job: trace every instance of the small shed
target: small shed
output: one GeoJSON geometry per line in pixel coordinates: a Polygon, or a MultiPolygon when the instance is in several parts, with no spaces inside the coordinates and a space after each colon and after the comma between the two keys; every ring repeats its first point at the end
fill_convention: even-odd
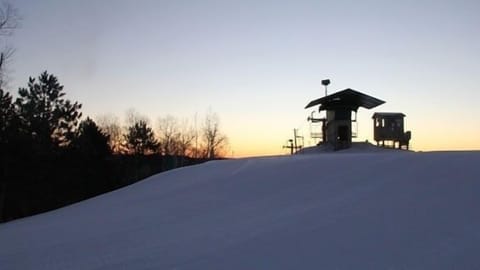
{"type": "Polygon", "coordinates": [[[370,109],[385,103],[385,101],[376,98],[357,91],[349,88],[330,95],[314,100],[307,104],[306,109],[320,104],[319,111],[326,111],[326,117],[318,119],[311,119],[312,121],[321,122],[322,124],[322,143],[328,143],[333,145],[336,150],[347,148],[351,146],[353,134],[352,131],[352,122],[356,122],[356,114],[359,107],[370,109]],[[352,112],[355,116],[352,119],[352,112]]]}
{"type": "Polygon", "coordinates": [[[384,142],[391,142],[391,145],[394,149],[398,146],[399,149],[404,148],[409,149],[409,142],[411,138],[411,131],[404,132],[404,120],[405,114],[401,113],[387,112],[377,112],[373,114],[374,128],[374,139],[378,145],[386,146],[384,142]]]}

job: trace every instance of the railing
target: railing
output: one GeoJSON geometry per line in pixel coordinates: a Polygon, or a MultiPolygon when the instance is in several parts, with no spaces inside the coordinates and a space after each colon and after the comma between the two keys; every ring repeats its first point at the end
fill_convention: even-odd
{"type": "Polygon", "coordinates": [[[323,138],[323,133],[321,132],[311,132],[310,135],[311,138],[315,139],[319,139],[323,138]]]}
{"type": "MultiPolygon", "coordinates": [[[[323,138],[322,125],[318,123],[310,123],[310,137],[313,139],[321,139],[323,138]]],[[[357,138],[358,134],[358,122],[354,120],[352,120],[351,125],[351,137],[353,138],[357,138]]]]}
{"type": "Polygon", "coordinates": [[[311,122],[310,125],[310,137],[313,139],[322,139],[323,137],[322,127],[322,123],[320,122],[311,122]]]}
{"type": "Polygon", "coordinates": [[[352,120],[351,125],[351,134],[352,138],[357,138],[358,134],[358,124],[356,120],[352,120]]]}

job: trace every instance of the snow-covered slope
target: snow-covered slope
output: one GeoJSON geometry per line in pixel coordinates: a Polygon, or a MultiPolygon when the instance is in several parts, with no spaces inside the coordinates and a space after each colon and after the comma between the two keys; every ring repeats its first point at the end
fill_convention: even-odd
{"type": "Polygon", "coordinates": [[[480,152],[451,152],[419,153],[387,151],[372,153],[339,153],[216,161],[163,173],[136,184],[63,209],[0,225],[0,269],[286,269],[480,269],[480,152]]]}

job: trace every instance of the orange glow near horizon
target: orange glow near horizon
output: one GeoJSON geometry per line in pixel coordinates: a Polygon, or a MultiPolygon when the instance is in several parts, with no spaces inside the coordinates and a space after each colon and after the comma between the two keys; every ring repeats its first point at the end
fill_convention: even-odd
{"type": "MultiPolygon", "coordinates": [[[[430,127],[418,127],[411,124],[406,129],[412,131],[411,150],[414,151],[476,151],[480,150],[480,143],[477,134],[480,134],[480,130],[474,128],[461,130],[447,130],[441,125],[433,125],[430,127]]],[[[245,157],[285,155],[290,151],[282,148],[288,138],[288,133],[282,142],[282,138],[268,138],[268,136],[261,136],[257,138],[253,136],[242,136],[239,134],[231,138],[229,153],[226,153],[228,157],[234,157],[238,158],[245,157]]],[[[374,145],[373,135],[370,130],[362,130],[360,138],[353,141],[368,141],[374,145]]],[[[308,134],[305,134],[305,141],[309,140],[308,134]]],[[[365,129],[370,128],[367,123],[363,128],[365,129]]]]}
{"type": "MultiPolygon", "coordinates": [[[[247,142],[242,143],[234,144],[230,146],[230,152],[226,153],[226,157],[230,157],[238,158],[251,157],[289,155],[289,149],[282,149],[282,145],[272,144],[260,144],[254,145],[247,142]]],[[[437,141],[429,140],[424,141],[420,139],[415,139],[417,140],[412,140],[412,142],[410,150],[417,152],[420,151],[480,151],[480,147],[471,146],[474,142],[470,140],[468,141],[447,143],[441,144],[437,141]]],[[[370,143],[375,144],[375,141],[369,140],[370,143]]]]}

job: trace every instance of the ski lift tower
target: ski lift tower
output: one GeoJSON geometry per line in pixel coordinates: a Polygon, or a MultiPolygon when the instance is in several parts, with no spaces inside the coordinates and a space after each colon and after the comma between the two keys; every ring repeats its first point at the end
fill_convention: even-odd
{"type": "Polygon", "coordinates": [[[332,144],[335,150],[345,149],[350,147],[352,142],[352,137],[356,136],[356,132],[352,132],[352,122],[356,122],[356,116],[359,106],[368,109],[374,108],[386,102],[376,98],[349,88],[315,100],[312,100],[304,109],[319,105],[319,112],[326,111],[326,118],[311,119],[309,118],[310,121],[318,121],[322,122],[322,144],[332,144]],[[352,114],[354,114],[353,120],[352,118],[352,114]]]}

